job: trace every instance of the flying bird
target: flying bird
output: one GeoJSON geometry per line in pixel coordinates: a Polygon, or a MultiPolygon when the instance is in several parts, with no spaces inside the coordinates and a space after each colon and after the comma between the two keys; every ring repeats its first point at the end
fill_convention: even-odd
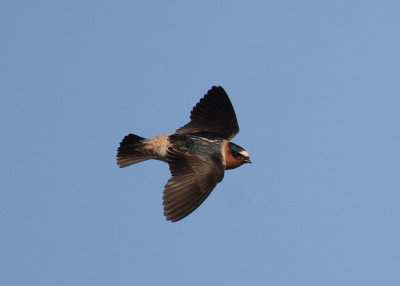
{"type": "Polygon", "coordinates": [[[221,87],[213,86],[193,108],[190,117],[190,122],[178,129],[172,134],[163,135],[148,139],[132,134],[127,135],[120,144],[117,154],[117,164],[122,168],[151,159],[156,159],[168,163],[172,175],[165,186],[163,197],[164,214],[167,220],[174,222],[178,221],[187,216],[200,206],[219,182],[223,179],[225,170],[234,169],[245,163],[251,163],[248,153],[241,147],[229,141],[240,131],[233,106],[225,90],[221,87]]]}

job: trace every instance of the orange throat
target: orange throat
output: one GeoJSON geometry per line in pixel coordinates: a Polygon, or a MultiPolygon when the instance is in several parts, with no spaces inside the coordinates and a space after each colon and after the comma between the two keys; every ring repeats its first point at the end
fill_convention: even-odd
{"type": "Polygon", "coordinates": [[[244,163],[242,160],[239,160],[234,157],[233,156],[229,149],[229,146],[230,142],[228,142],[224,145],[223,149],[225,157],[225,169],[227,170],[236,168],[240,166],[244,163]]]}

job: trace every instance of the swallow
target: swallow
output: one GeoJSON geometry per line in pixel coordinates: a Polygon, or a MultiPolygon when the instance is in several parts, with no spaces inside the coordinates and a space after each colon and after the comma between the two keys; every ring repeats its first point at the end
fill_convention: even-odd
{"type": "Polygon", "coordinates": [[[213,86],[193,108],[190,117],[190,122],[178,129],[172,134],[163,135],[148,139],[132,134],[126,135],[120,144],[117,153],[117,164],[122,168],[151,159],[161,160],[169,164],[169,168],[172,175],[165,186],[163,194],[163,200],[164,214],[167,220],[174,222],[178,221],[189,215],[202,204],[219,182],[223,179],[225,170],[234,169],[246,163],[251,163],[248,152],[241,147],[229,141],[239,132],[239,128],[235,112],[228,95],[222,87],[213,86]]]}

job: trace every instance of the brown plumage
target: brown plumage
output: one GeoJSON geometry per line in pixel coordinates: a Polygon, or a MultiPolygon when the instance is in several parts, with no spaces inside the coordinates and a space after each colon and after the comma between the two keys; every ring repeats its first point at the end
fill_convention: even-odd
{"type": "Polygon", "coordinates": [[[234,110],[229,98],[223,88],[213,86],[208,92],[192,110],[189,123],[179,129],[173,134],[162,135],[151,139],[146,139],[133,134],[127,135],[119,145],[117,157],[117,163],[121,168],[150,159],[157,159],[168,163],[172,176],[165,186],[163,198],[164,214],[168,220],[175,222],[185,217],[195,210],[208,196],[218,183],[223,179],[225,170],[236,168],[245,163],[250,163],[248,153],[241,147],[229,141],[239,132],[239,128],[234,110]]]}

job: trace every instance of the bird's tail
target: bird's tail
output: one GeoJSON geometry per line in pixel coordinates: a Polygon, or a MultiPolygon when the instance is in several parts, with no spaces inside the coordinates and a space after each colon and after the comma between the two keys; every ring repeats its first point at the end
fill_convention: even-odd
{"type": "Polygon", "coordinates": [[[144,142],[146,139],[142,137],[132,134],[128,134],[122,141],[118,149],[117,158],[117,163],[121,168],[129,166],[146,160],[155,158],[155,156],[146,152],[145,149],[146,143],[144,142]]]}

